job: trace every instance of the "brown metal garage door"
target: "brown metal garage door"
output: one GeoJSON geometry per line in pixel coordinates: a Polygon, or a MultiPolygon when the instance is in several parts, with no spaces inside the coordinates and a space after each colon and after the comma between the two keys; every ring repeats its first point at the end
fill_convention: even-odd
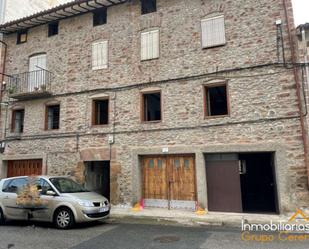
{"type": "Polygon", "coordinates": [[[195,176],[195,163],[194,156],[190,155],[170,155],[168,156],[150,156],[144,157],[142,161],[143,169],[143,197],[145,202],[145,206],[156,207],[162,207],[191,209],[195,208],[196,195],[195,176]]]}
{"type": "Polygon", "coordinates": [[[42,160],[40,159],[37,159],[33,160],[16,160],[8,161],[8,165],[7,174],[8,177],[23,176],[37,175],[41,175],[42,173],[42,160]]]}

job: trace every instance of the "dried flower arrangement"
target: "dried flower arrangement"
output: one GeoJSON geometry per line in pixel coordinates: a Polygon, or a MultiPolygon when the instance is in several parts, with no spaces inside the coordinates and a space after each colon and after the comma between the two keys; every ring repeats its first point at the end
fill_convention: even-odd
{"type": "Polygon", "coordinates": [[[19,206],[25,208],[35,209],[36,208],[41,208],[47,205],[46,201],[42,200],[40,197],[40,192],[35,178],[29,178],[29,181],[27,185],[25,185],[23,189],[18,193],[16,203],[19,206]]]}

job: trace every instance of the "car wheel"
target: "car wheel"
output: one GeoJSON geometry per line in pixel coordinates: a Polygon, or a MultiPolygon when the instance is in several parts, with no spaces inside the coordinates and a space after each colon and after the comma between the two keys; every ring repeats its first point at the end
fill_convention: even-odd
{"type": "Polygon", "coordinates": [[[3,225],[5,222],[5,218],[2,210],[0,207],[0,225],[3,225]]]}
{"type": "Polygon", "coordinates": [[[74,217],[72,211],[68,208],[61,208],[57,210],[55,214],[54,219],[55,226],[59,229],[66,229],[71,228],[74,224],[74,217]]]}

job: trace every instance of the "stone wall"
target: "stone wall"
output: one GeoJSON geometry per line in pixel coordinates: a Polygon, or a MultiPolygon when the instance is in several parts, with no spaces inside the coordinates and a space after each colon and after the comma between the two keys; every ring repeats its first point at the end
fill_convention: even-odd
{"type": "MultiPolygon", "coordinates": [[[[309,206],[308,187],[295,83],[292,70],[276,65],[209,75],[215,71],[277,62],[275,21],[282,18],[287,61],[290,56],[282,1],[260,1],[242,0],[234,1],[194,0],[190,1],[158,0],[158,12],[141,16],[139,1],[134,0],[129,3],[108,8],[108,24],[92,28],[91,13],[61,21],[59,35],[48,39],[46,25],[30,29],[27,43],[16,46],[16,34],[5,37],[9,47],[6,72],[11,74],[27,71],[29,55],[46,51],[48,60],[48,69],[55,74],[53,98],[13,102],[9,108],[7,123],[9,128],[11,117],[11,108],[17,105],[25,107],[25,130],[20,139],[14,139],[14,134],[8,133],[9,142],[3,160],[14,159],[15,155],[42,154],[46,160],[47,174],[61,174],[75,176],[79,181],[83,182],[84,160],[111,160],[111,197],[114,204],[132,204],[139,199],[140,172],[139,157],[146,148],[148,153],[159,153],[163,147],[169,147],[173,153],[193,152],[200,158],[206,152],[227,152],[256,151],[268,151],[276,153],[277,176],[279,184],[280,211],[291,211],[297,206],[309,206]],[[227,81],[229,92],[230,115],[223,118],[204,118],[204,86],[219,81],[227,81]],[[227,45],[215,48],[201,49],[200,19],[214,12],[225,13],[227,45]],[[140,93],[150,87],[162,90],[163,122],[147,124],[140,122],[140,93]],[[140,62],[140,32],[150,27],[160,27],[160,59],[140,62]],[[91,101],[101,95],[110,97],[110,122],[109,126],[95,127],[91,126],[91,101]],[[97,71],[91,71],[91,41],[109,39],[109,68],[97,71]],[[60,129],[52,132],[44,130],[45,104],[55,100],[61,102],[60,129]],[[110,135],[114,136],[114,144],[110,145],[108,141],[110,135]]],[[[204,161],[199,159],[197,167],[204,168],[204,161]]],[[[205,183],[206,175],[199,175],[201,183],[205,183]]],[[[200,199],[205,199],[201,192],[200,199]]]]}

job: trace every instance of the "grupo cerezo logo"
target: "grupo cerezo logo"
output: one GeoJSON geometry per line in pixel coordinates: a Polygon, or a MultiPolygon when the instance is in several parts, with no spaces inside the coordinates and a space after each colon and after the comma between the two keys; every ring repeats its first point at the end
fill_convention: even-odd
{"type": "Polygon", "coordinates": [[[290,218],[288,221],[284,221],[276,222],[271,221],[265,224],[250,224],[242,220],[242,230],[241,239],[244,241],[261,242],[263,243],[277,241],[294,242],[305,241],[309,241],[309,216],[302,211],[298,209],[290,218]]]}

